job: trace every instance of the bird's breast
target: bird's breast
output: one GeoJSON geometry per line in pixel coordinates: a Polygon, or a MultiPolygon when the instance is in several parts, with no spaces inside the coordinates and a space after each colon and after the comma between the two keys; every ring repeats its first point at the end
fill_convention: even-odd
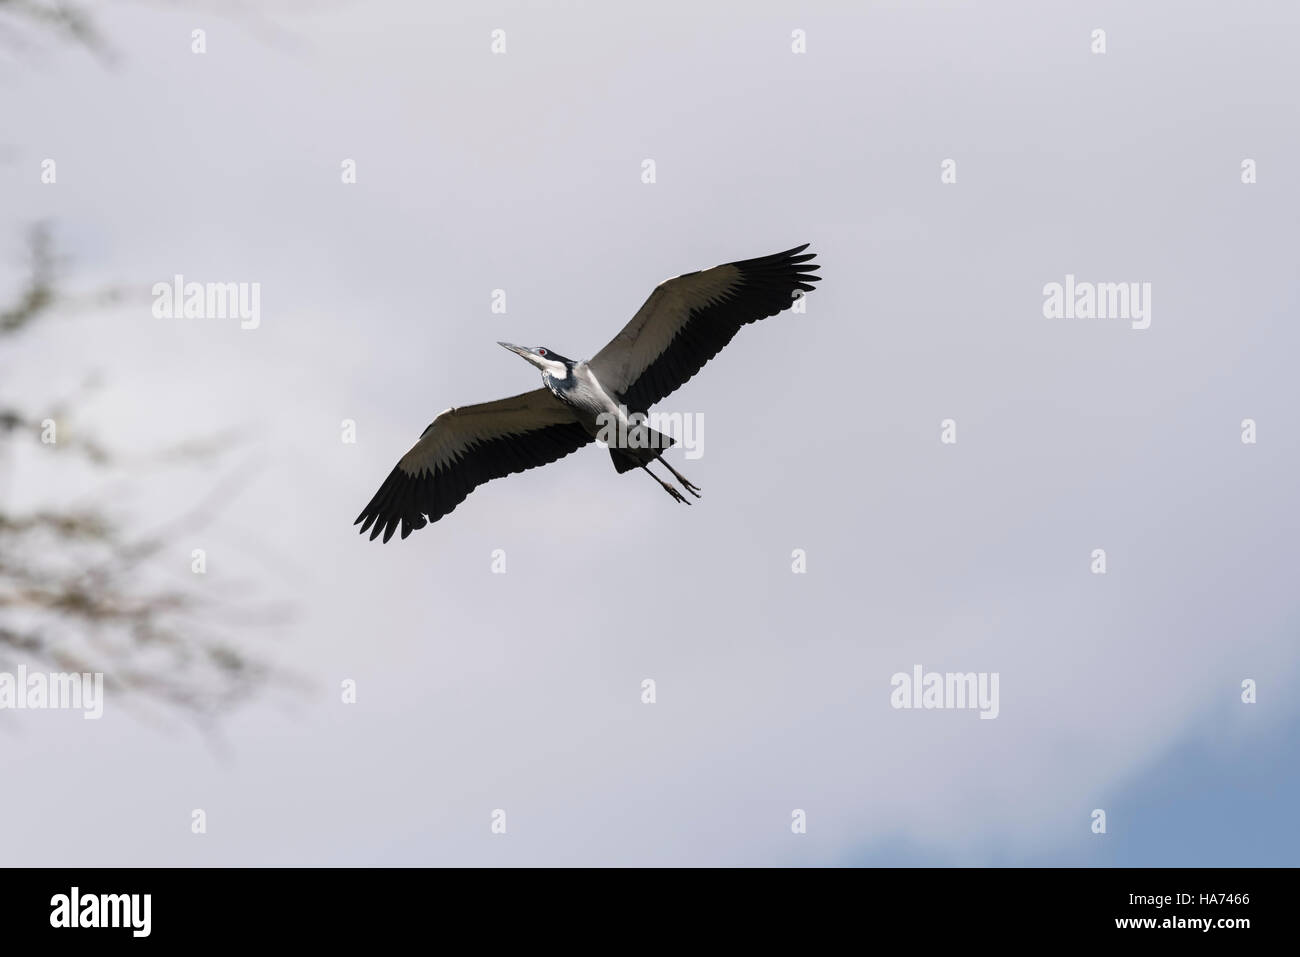
{"type": "Polygon", "coordinates": [[[546,385],[556,396],[580,413],[584,419],[593,420],[605,413],[617,414],[618,407],[586,368],[584,363],[574,368],[563,381],[546,376],[546,385]]]}

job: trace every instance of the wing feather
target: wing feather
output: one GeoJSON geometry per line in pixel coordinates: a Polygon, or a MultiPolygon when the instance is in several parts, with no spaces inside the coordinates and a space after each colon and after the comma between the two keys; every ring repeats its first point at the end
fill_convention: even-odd
{"type": "Polygon", "coordinates": [[[492,402],[445,410],[425,429],[417,443],[404,455],[355,521],[373,539],[382,534],[385,544],[400,526],[402,538],[451,512],[478,484],[553,462],[593,440],[569,407],[544,388],[492,402]]]}
{"type": "Polygon", "coordinates": [[[820,267],[810,263],[815,254],[803,254],[807,244],[776,254],[730,263],[676,277],[660,284],[619,334],[587,363],[606,390],[613,389],[630,410],[642,412],[689,380],[734,337],[742,326],[776,314],[792,305],[796,291],[809,292],[820,278],[812,273],[820,267]]]}

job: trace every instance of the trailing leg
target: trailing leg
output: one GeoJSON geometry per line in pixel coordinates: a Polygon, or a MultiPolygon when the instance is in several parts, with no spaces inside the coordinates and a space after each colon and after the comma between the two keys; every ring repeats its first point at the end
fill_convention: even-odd
{"type": "Polygon", "coordinates": [[[678,472],[660,455],[657,460],[663,464],[673,475],[680,484],[689,492],[697,498],[701,498],[700,489],[688,480],[678,472]]]}
{"type": "Polygon", "coordinates": [[[677,501],[687,504],[691,504],[674,486],[666,482],[649,470],[648,465],[639,466],[652,477],[677,501]]]}

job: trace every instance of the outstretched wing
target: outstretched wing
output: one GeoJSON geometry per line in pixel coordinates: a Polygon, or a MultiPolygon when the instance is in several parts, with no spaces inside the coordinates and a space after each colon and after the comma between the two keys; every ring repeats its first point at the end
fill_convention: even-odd
{"type": "Polygon", "coordinates": [[[492,402],[450,409],[440,414],[425,430],[418,441],[403,457],[353,524],[363,523],[360,532],[370,531],[371,541],[381,533],[386,544],[400,523],[402,538],[451,512],[478,484],[553,462],[592,441],[569,407],[544,388],[492,402]]]}
{"type": "Polygon", "coordinates": [[[709,360],[728,344],[743,325],[771,316],[791,306],[796,291],[810,292],[820,277],[811,273],[820,266],[809,264],[815,254],[802,254],[807,244],[777,254],[723,265],[669,279],[660,284],[621,332],[587,363],[605,389],[614,389],[630,410],[642,412],[689,380],[709,360]]]}

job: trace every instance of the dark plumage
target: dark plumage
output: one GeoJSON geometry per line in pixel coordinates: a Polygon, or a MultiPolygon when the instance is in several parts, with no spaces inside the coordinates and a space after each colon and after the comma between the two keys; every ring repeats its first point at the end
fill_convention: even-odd
{"type": "MultiPolygon", "coordinates": [[[[689,380],[734,337],[741,327],[789,308],[796,294],[810,292],[820,277],[805,244],[784,252],[685,274],[661,283],[617,336],[588,362],[570,360],[543,347],[527,348],[501,343],[542,370],[545,388],[489,403],[450,409],[438,416],[388,476],[356,521],[372,540],[382,534],[386,543],[400,526],[402,538],[451,512],[475,487],[487,481],[555,461],[595,439],[603,417],[641,413],[689,380]]],[[[660,461],[692,496],[700,492],[662,458],[662,449],[610,448],[617,470],[646,469],[677,501],[688,502],[677,489],[648,470],[651,462],[660,461]]]]}

